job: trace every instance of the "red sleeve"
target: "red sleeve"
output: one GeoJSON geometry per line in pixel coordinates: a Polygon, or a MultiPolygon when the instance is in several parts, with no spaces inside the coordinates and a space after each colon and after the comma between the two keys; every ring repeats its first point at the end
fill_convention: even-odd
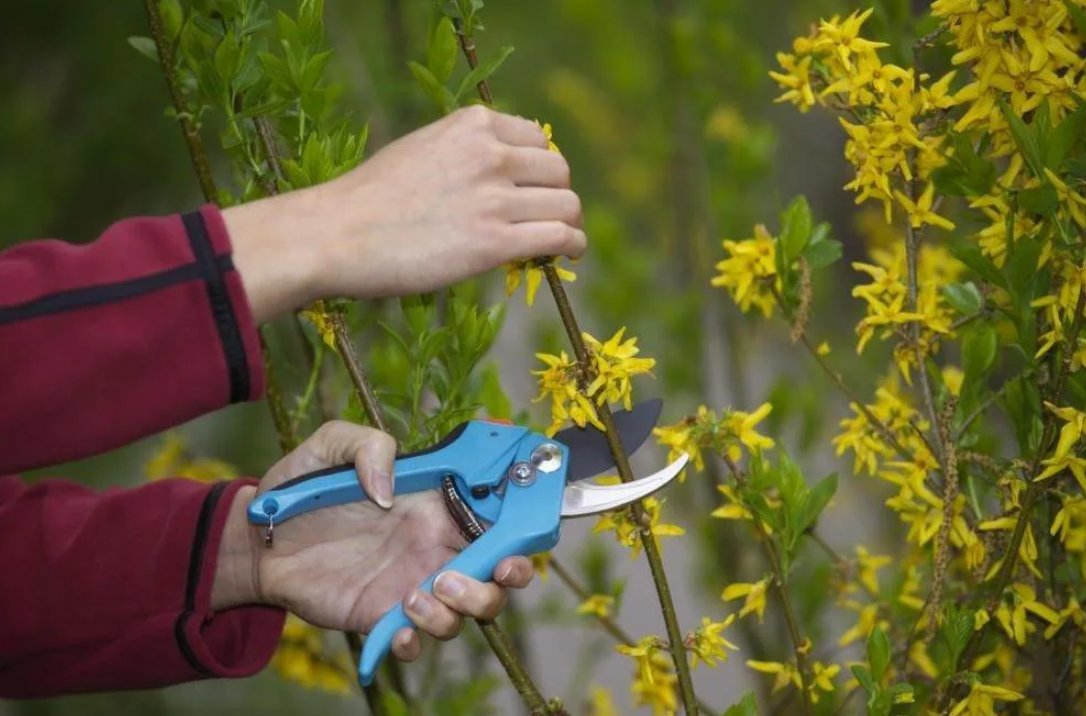
{"type": "Polygon", "coordinates": [[[0,475],[58,463],[111,449],[237,401],[259,398],[263,391],[263,368],[259,341],[240,278],[232,264],[229,238],[220,211],[209,205],[189,214],[124,220],[113,225],[92,244],[75,245],[53,240],[27,242],[0,253],[0,475]]]}
{"type": "Polygon", "coordinates": [[[207,677],[247,676],[264,667],[275,649],[284,618],[282,611],[268,607],[241,607],[213,615],[209,608],[211,586],[225,520],[235,494],[245,481],[207,485],[185,480],[167,480],[132,489],[96,493],[67,481],[48,481],[30,487],[14,477],[0,478],[0,568],[6,576],[0,594],[0,697],[32,697],[74,692],[150,688],[207,677]]]}

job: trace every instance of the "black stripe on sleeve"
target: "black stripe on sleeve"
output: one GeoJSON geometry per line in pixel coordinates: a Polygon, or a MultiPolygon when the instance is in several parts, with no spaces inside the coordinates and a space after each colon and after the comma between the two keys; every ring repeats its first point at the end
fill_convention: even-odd
{"type": "Polygon", "coordinates": [[[223,350],[229,377],[231,403],[247,400],[250,392],[250,377],[243,343],[237,319],[232,306],[223,274],[217,265],[204,218],[199,212],[189,212],[181,217],[202,277],[205,283],[214,319],[223,350]]]}
{"type": "MultiPolygon", "coordinates": [[[[23,303],[10,306],[0,306],[0,325],[83,308],[93,307],[134,298],[202,277],[201,268],[197,263],[190,263],[153,274],[111,283],[88,286],[49,294],[23,303]]],[[[228,254],[213,259],[220,273],[233,269],[232,259],[228,254]]]]}
{"type": "Polygon", "coordinates": [[[185,591],[184,611],[179,615],[174,626],[175,639],[182,654],[191,667],[200,674],[211,676],[211,670],[198,659],[189,642],[186,631],[187,623],[195,612],[196,594],[203,563],[209,528],[217,506],[228,483],[220,481],[212,487],[203,501],[196,525],[191,551],[185,591]]]}

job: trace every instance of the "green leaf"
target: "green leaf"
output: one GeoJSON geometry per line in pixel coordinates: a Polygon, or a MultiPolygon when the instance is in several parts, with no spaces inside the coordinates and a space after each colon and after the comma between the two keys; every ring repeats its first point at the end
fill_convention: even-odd
{"type": "Polygon", "coordinates": [[[1086,41],[1086,10],[1080,7],[1072,0],[1064,0],[1064,4],[1069,14],[1073,19],[1076,28],[1081,39],[1086,41]]]}
{"type": "Polygon", "coordinates": [[[229,82],[237,72],[240,58],[240,49],[232,33],[228,32],[216,48],[213,59],[215,70],[219,78],[225,82],[229,82]]]}
{"type": "Polygon", "coordinates": [[[804,257],[807,261],[810,268],[814,270],[829,266],[841,258],[843,252],[841,242],[833,239],[826,239],[819,241],[810,243],[804,252],[804,257]]]}
{"type": "Polygon", "coordinates": [[[942,287],[943,295],[955,310],[964,316],[969,316],[977,313],[983,309],[985,301],[982,294],[973,282],[968,282],[947,284],[942,287]]]}
{"type": "Polygon", "coordinates": [[[435,26],[431,35],[427,51],[427,66],[439,83],[443,85],[447,82],[455,66],[458,52],[456,34],[452,21],[447,17],[442,17],[435,26]]]}
{"type": "Polygon", "coordinates": [[[1020,375],[1008,381],[1004,388],[1001,403],[1005,412],[1012,423],[1021,454],[1031,454],[1035,448],[1033,439],[1042,409],[1039,390],[1035,380],[1025,375],[1020,375]]]}
{"type": "Polygon", "coordinates": [[[836,492],[838,481],[837,473],[832,473],[814,485],[805,496],[799,522],[796,526],[797,532],[804,533],[817,521],[836,492]]]}
{"type": "Polygon", "coordinates": [[[948,158],[947,163],[933,172],[933,180],[938,191],[942,194],[972,197],[987,194],[996,179],[996,169],[993,162],[977,152],[971,139],[966,135],[954,134],[952,138],[953,154],[948,158]]]}
{"type": "MultiPolygon", "coordinates": [[[[1080,102],[1079,106],[1062,120],[1052,131],[1048,142],[1046,162],[1047,166],[1054,171],[1059,172],[1064,160],[1086,132],[1086,102],[1080,102]]],[[[1079,12],[1083,13],[1083,9],[1077,8],[1079,12]]]]}
{"type": "Polygon", "coordinates": [[[1037,277],[1037,266],[1043,246],[1042,241],[1023,238],[1015,243],[1014,251],[1007,259],[1003,271],[1006,278],[1006,286],[1018,303],[1023,304],[1033,299],[1030,289],[1037,277]]]}
{"type": "Polygon", "coordinates": [[[514,50],[514,46],[503,46],[498,49],[497,54],[485,63],[480,64],[465,76],[454,95],[454,102],[458,102],[479,83],[489,78],[504,62],[514,50]]]}
{"type": "Polygon", "coordinates": [[[799,195],[793,199],[782,215],[780,242],[784,252],[784,256],[789,265],[795,259],[800,256],[810,237],[812,228],[812,219],[810,209],[805,196],[799,195]]]}
{"type": "Polygon", "coordinates": [[[1044,164],[1039,142],[1035,132],[1024,123],[1002,98],[999,102],[999,106],[1009,126],[1013,138],[1024,158],[1036,177],[1044,178],[1043,170],[1044,164]]]}
{"type": "Polygon", "coordinates": [[[867,642],[867,658],[871,668],[871,673],[875,682],[881,681],[889,663],[891,654],[891,649],[888,637],[880,627],[876,626],[869,635],[867,642]]]}
{"type": "Polygon", "coordinates": [[[993,327],[986,323],[975,323],[966,330],[962,342],[962,360],[966,383],[972,384],[982,379],[991,367],[996,356],[998,346],[996,333],[993,327]]]}
{"type": "Polygon", "coordinates": [[[967,609],[958,609],[952,605],[948,605],[944,622],[939,632],[941,637],[945,642],[950,653],[950,662],[955,663],[974,632],[975,617],[973,612],[967,609]]]}
{"type": "Polygon", "coordinates": [[[870,671],[866,666],[857,664],[852,666],[851,670],[854,675],[868,694],[874,694],[877,690],[877,686],[873,679],[870,671]]]}
{"type": "Polygon", "coordinates": [[[758,716],[757,703],[753,692],[749,692],[744,695],[740,701],[730,707],[724,712],[723,716],[758,716]]]}
{"type": "Polygon", "coordinates": [[[430,98],[442,114],[448,114],[455,106],[457,100],[445,86],[441,84],[429,69],[414,61],[409,61],[408,65],[419,86],[430,98]]]}
{"type": "Polygon", "coordinates": [[[183,23],[184,15],[179,0],[159,0],[159,8],[164,30],[167,38],[170,42],[174,42],[180,33],[183,23]]]}
{"type": "Polygon", "coordinates": [[[1055,188],[1047,182],[1040,186],[1023,190],[1018,193],[1018,202],[1019,206],[1032,214],[1042,216],[1052,216],[1059,204],[1059,199],[1055,188]]]}
{"type": "Polygon", "coordinates": [[[986,281],[1000,287],[1006,288],[1006,281],[998,269],[988,257],[984,256],[979,247],[973,242],[961,242],[950,247],[952,254],[986,281]]]}
{"type": "Polygon", "coordinates": [[[138,52],[145,57],[158,64],[159,59],[156,45],[152,39],[148,37],[138,36],[132,36],[127,38],[127,42],[131,46],[138,52]]]}

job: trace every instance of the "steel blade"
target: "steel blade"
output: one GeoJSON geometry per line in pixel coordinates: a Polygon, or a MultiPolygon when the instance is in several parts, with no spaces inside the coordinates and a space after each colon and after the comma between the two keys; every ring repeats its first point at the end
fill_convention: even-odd
{"type": "MultiPolygon", "coordinates": [[[[589,424],[584,428],[574,426],[558,432],[553,438],[569,448],[570,462],[567,474],[567,482],[573,482],[595,476],[613,468],[614,463],[605,434],[589,424]]],[[[629,455],[635,452],[653,431],[662,410],[662,400],[655,399],[637,404],[630,410],[620,410],[613,412],[613,418],[624,448],[629,455]]]]}
{"type": "Polygon", "coordinates": [[[647,496],[660,489],[680,473],[688,461],[688,455],[684,454],[675,461],[655,474],[631,482],[614,485],[601,485],[583,482],[574,484],[567,484],[563,494],[562,517],[574,517],[595,514],[612,510],[624,506],[647,496]]]}

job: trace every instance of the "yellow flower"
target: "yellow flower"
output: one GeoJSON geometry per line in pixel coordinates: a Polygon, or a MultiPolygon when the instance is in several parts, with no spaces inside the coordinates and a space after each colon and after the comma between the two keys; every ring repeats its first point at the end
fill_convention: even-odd
{"type": "Polygon", "coordinates": [[[347,652],[343,649],[330,656],[325,653],[323,632],[292,615],[288,615],[280,640],[279,646],[273,658],[272,666],[284,679],[297,683],[307,688],[322,690],[343,695],[350,694],[353,673],[347,652]]]}
{"type": "Polygon", "coordinates": [[[612,614],[612,610],[615,601],[613,596],[598,594],[594,594],[590,596],[577,607],[576,612],[583,615],[591,614],[601,618],[609,618],[612,614]]]}
{"type": "Polygon", "coordinates": [[[913,228],[919,228],[926,224],[938,226],[947,230],[955,229],[955,224],[949,220],[936,214],[932,209],[934,200],[934,183],[928,183],[920,196],[915,202],[899,190],[894,192],[895,197],[908,215],[913,228]]]}
{"type": "Polygon", "coordinates": [[[844,647],[858,640],[866,639],[879,623],[878,614],[878,604],[870,604],[860,607],[857,623],[842,634],[838,641],[838,646],[844,647]]]}
{"type": "Polygon", "coordinates": [[[535,399],[536,403],[550,396],[552,421],[546,432],[551,436],[569,420],[581,427],[590,424],[604,430],[596,412],[596,405],[620,402],[628,409],[632,404],[632,376],[649,373],[655,364],[655,359],[634,357],[639,353],[635,337],[623,340],[625,328],[621,329],[611,338],[603,344],[587,333],[582,334],[587,347],[591,363],[587,370],[563,351],[558,355],[539,353],[535,355],[548,367],[532,373],[538,377],[540,393],[535,399]]]}
{"type": "Polygon", "coordinates": [[[873,595],[877,596],[879,591],[877,571],[891,564],[892,558],[885,555],[871,555],[865,547],[861,545],[855,548],[859,573],[858,581],[873,595]]]}
{"type": "Polygon", "coordinates": [[[950,712],[950,716],[990,716],[995,713],[994,706],[995,701],[1014,702],[1024,698],[1023,694],[1001,687],[985,685],[978,681],[973,683],[970,692],[966,698],[954,705],[950,712]]]}
{"type": "Polygon", "coordinates": [[[829,343],[824,341],[817,347],[816,351],[819,356],[825,356],[830,354],[831,350],[829,343]]]}
{"type": "Polygon", "coordinates": [[[589,716],[619,716],[619,713],[614,704],[609,690],[599,686],[593,686],[590,691],[590,701],[589,716]]]}
{"type": "Polygon", "coordinates": [[[812,666],[812,675],[810,687],[811,698],[813,703],[818,703],[820,690],[829,693],[833,692],[835,689],[833,681],[840,671],[840,666],[836,664],[832,664],[828,666],[819,661],[815,661],[812,666]]]}
{"type": "Polygon", "coordinates": [[[802,682],[798,672],[793,665],[778,662],[747,660],[746,666],[761,673],[775,675],[772,691],[775,692],[791,684],[798,689],[802,689],[802,682]]]}
{"type": "Polygon", "coordinates": [[[216,458],[197,458],[190,455],[185,441],[178,433],[168,433],[163,439],[160,446],[145,465],[144,471],[148,480],[155,480],[172,477],[186,478],[203,482],[212,482],[233,479],[239,475],[238,470],[232,465],[216,458]]]}
{"type": "Polygon", "coordinates": [[[542,123],[542,130],[548,142],[548,149],[553,152],[561,153],[559,148],[553,140],[553,131],[551,123],[542,123]]]}
{"type": "Polygon", "coordinates": [[[740,242],[725,240],[723,246],[730,256],[716,264],[718,275],[710,280],[712,285],[725,288],[743,312],[747,312],[752,306],[758,308],[766,318],[771,315],[775,304],[774,291],[781,290],[781,282],[776,271],[776,256],[774,240],[764,225],[759,224],[754,227],[754,237],[740,242]]]}
{"type": "Polygon", "coordinates": [[[703,617],[701,627],[687,635],[684,644],[689,653],[690,664],[695,669],[700,661],[711,667],[715,667],[718,660],[725,663],[729,656],[727,649],[738,650],[737,646],[726,639],[723,635],[723,631],[735,621],[735,614],[731,614],[721,622],[713,622],[707,617],[703,617]]]}
{"type": "Polygon", "coordinates": [[[548,570],[551,560],[551,552],[542,552],[531,555],[531,561],[536,574],[544,581],[548,580],[549,574],[548,570]]]}
{"type": "MultiPolygon", "coordinates": [[[[526,288],[525,296],[527,305],[533,305],[538,289],[544,278],[544,269],[537,259],[514,261],[506,264],[506,296],[512,296],[524,280],[526,288]]],[[[576,280],[576,274],[554,262],[551,263],[561,281],[571,282],[576,280]]]]}
{"type": "Polygon", "coordinates": [[[996,620],[1004,630],[1009,638],[1013,639],[1019,646],[1024,646],[1028,634],[1035,631],[1035,627],[1027,621],[1027,612],[1039,617],[1051,625],[1060,622],[1060,616],[1056,611],[1036,599],[1036,594],[1030,586],[1020,583],[1015,583],[1009,593],[996,609],[996,620]]]}
{"type": "Polygon", "coordinates": [[[812,59],[810,56],[798,58],[794,55],[778,52],[776,56],[779,63],[784,72],[769,71],[770,77],[786,90],[783,94],[776,98],[775,102],[789,102],[796,105],[801,111],[805,112],[817,102],[811,82],[810,72],[812,59]]]}
{"type": "Polygon", "coordinates": [[[675,690],[677,679],[671,665],[671,659],[661,653],[662,643],[656,636],[643,637],[635,646],[620,645],[615,648],[618,652],[634,658],[636,665],[636,672],[631,688],[636,704],[650,706],[655,716],[674,714],[677,708],[677,697],[675,690]]]}
{"type": "MultiPolygon", "coordinates": [[[[774,442],[771,438],[761,435],[755,431],[754,427],[772,412],[772,405],[767,402],[758,407],[752,414],[736,410],[731,411],[725,418],[724,427],[728,434],[736,438],[754,454],[760,454],[762,450],[774,447],[774,442]]],[[[738,447],[732,446],[734,450],[729,450],[729,456],[734,460],[738,460],[738,447]]]]}
{"type": "MultiPolygon", "coordinates": [[[[663,502],[653,497],[646,497],[642,502],[644,520],[647,527],[643,527],[634,520],[631,509],[622,509],[604,513],[593,528],[594,534],[612,529],[619,543],[631,549],[631,557],[637,557],[640,553],[642,546],[640,535],[644,529],[655,538],[663,536],[682,536],[686,531],[679,526],[660,522],[660,512],[663,502]]],[[[597,480],[604,484],[608,482],[618,482],[618,478],[604,479],[597,480]]]]}
{"type": "Polygon", "coordinates": [[[311,323],[313,324],[322,340],[331,350],[336,350],[335,341],[335,337],[331,315],[325,310],[323,301],[317,301],[311,307],[301,311],[301,315],[311,323]]]}
{"type": "Polygon", "coordinates": [[[726,586],[721,595],[721,600],[730,601],[744,597],[744,603],[739,612],[740,619],[753,612],[757,615],[759,623],[762,622],[766,605],[766,595],[770,581],[768,577],[754,583],[745,583],[739,582],[726,586]]]}

